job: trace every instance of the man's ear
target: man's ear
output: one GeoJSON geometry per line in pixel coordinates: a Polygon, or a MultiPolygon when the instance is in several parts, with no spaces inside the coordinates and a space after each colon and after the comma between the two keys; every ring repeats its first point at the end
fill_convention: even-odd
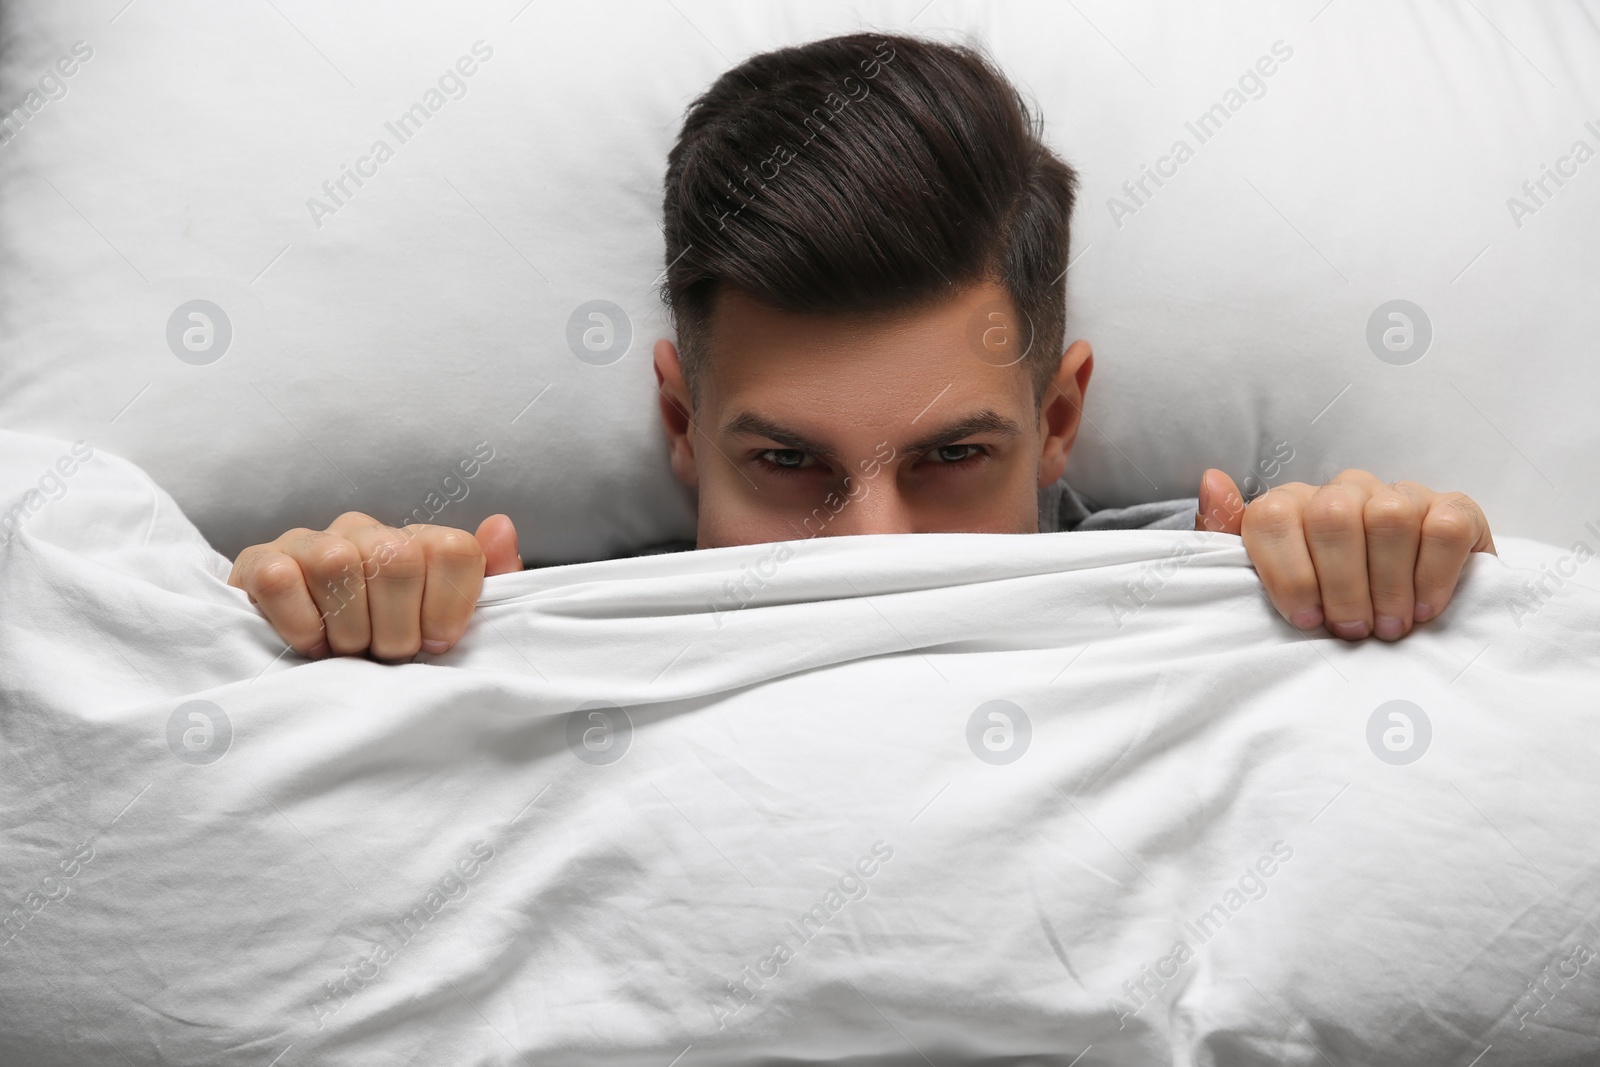
{"type": "Polygon", "coordinates": [[[670,340],[658,339],[654,347],[654,369],[658,384],[660,413],[668,441],[671,466],[678,479],[690,489],[697,489],[698,483],[693,446],[693,405],[683,375],[677,348],[670,340]]]}
{"type": "Polygon", "coordinates": [[[1041,489],[1061,479],[1081,424],[1082,407],[1093,368],[1093,352],[1088,342],[1077,340],[1063,353],[1055,376],[1045,388],[1040,407],[1040,432],[1042,447],[1038,484],[1041,489]]]}

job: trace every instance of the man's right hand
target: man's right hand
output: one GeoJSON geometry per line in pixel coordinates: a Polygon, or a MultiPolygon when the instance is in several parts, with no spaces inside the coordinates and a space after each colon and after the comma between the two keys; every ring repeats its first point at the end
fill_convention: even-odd
{"type": "Polygon", "coordinates": [[[298,527],[272,542],[245,548],[234,564],[227,584],[243,589],[288,645],[309,658],[367,653],[380,660],[405,661],[421,651],[436,654],[450,649],[465,632],[485,576],[522,570],[516,531],[509,517],[499,513],[484,520],[474,535],[456,528],[418,524],[394,529],[365,514],[347,511],[323,532],[298,527]]]}

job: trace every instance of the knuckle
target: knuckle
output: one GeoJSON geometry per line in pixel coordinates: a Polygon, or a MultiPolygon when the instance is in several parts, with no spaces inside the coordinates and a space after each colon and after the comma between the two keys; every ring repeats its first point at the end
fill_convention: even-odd
{"type": "Polygon", "coordinates": [[[1280,533],[1293,528],[1298,520],[1300,510],[1293,498],[1288,493],[1281,493],[1276,490],[1270,490],[1250,505],[1245,516],[1252,526],[1267,534],[1280,533]]]}
{"type": "Polygon", "coordinates": [[[430,537],[428,551],[435,560],[446,566],[466,568],[483,561],[484,555],[481,546],[475,537],[463,530],[448,528],[439,528],[439,532],[430,537]]]}
{"type": "Polygon", "coordinates": [[[1477,515],[1474,507],[1461,507],[1458,501],[1448,501],[1445,506],[1432,509],[1422,521],[1422,533],[1424,537],[1453,546],[1473,541],[1476,535],[1477,515]]]}
{"type": "Polygon", "coordinates": [[[1308,533],[1320,537],[1348,534],[1360,528],[1362,519],[1360,508],[1348,493],[1326,486],[1307,502],[1304,512],[1304,524],[1308,533]]]}
{"type": "Polygon", "coordinates": [[[368,558],[373,573],[368,577],[380,576],[387,579],[404,580],[422,577],[424,557],[421,549],[410,535],[396,531],[392,535],[386,536],[375,542],[368,558]]]}
{"type": "Polygon", "coordinates": [[[368,514],[352,510],[343,513],[338,516],[330,527],[342,525],[350,526],[359,525],[381,525],[378,521],[368,514]]]}
{"type": "Polygon", "coordinates": [[[292,560],[282,556],[262,562],[252,569],[250,584],[253,593],[260,599],[276,599],[304,588],[304,580],[300,567],[292,560]]]}
{"type": "Polygon", "coordinates": [[[1420,509],[1416,502],[1397,492],[1386,491],[1375,494],[1369,499],[1364,511],[1364,521],[1369,532],[1387,534],[1408,532],[1418,527],[1420,522],[1420,509]]]}
{"type": "Polygon", "coordinates": [[[314,550],[308,560],[314,576],[320,580],[329,581],[353,571],[359,571],[360,555],[355,546],[342,538],[326,537],[314,550]]]}
{"type": "Polygon", "coordinates": [[[242,550],[234,560],[229,572],[228,585],[245,589],[253,583],[252,574],[259,568],[261,557],[274,549],[271,545],[251,545],[242,550]]]}

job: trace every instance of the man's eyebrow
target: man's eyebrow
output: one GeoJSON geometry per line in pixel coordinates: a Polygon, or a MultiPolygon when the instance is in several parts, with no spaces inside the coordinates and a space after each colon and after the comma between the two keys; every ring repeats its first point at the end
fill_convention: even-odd
{"type": "Polygon", "coordinates": [[[837,459],[836,453],[828,447],[812,441],[797,433],[782,426],[763,416],[748,412],[742,412],[726,422],[721,430],[724,435],[744,434],[763,437],[778,443],[783,447],[806,452],[823,459],[837,459]]]}
{"type": "MultiPolygon", "coordinates": [[[[964,438],[982,433],[991,433],[1009,437],[1018,436],[1023,432],[1016,422],[992,410],[985,409],[969,415],[930,433],[901,451],[918,454],[956,443],[964,438]]],[[[763,437],[788,448],[806,452],[823,459],[837,459],[833,449],[813,441],[762,416],[751,412],[742,412],[727,421],[722,430],[724,435],[744,434],[763,437]]]]}
{"type": "Polygon", "coordinates": [[[933,432],[916,442],[906,447],[903,451],[914,454],[922,453],[959,442],[963,438],[982,433],[992,433],[1009,437],[1018,436],[1023,432],[1016,422],[992,410],[984,410],[972,414],[933,432]]]}

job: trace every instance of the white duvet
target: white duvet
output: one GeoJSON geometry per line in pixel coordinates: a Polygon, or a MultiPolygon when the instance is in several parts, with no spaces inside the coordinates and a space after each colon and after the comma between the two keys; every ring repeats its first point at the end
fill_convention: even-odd
{"type": "Polygon", "coordinates": [[[347,658],[308,663],[285,649],[171,499],[132,465],[87,448],[0,431],[0,1065],[385,1065],[842,1063],[1189,1064],[1583,1064],[1600,1059],[1600,857],[1600,521],[1562,548],[1515,540],[1472,560],[1446,616],[1394,646],[1303,637],[1275,616],[1236,537],[1166,532],[848,537],[577,565],[492,578],[460,647],[401,667],[347,658]]]}

